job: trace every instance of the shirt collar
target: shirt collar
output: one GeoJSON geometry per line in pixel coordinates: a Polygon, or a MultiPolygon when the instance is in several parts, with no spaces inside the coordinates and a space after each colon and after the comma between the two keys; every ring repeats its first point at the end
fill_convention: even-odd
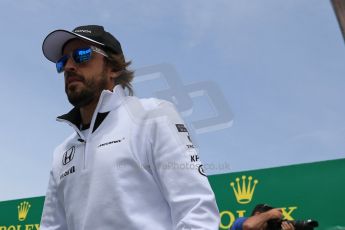
{"type": "MultiPolygon", "coordinates": [[[[116,85],[113,89],[112,91],[108,90],[103,90],[100,96],[97,106],[93,115],[92,123],[94,123],[94,119],[95,120],[98,113],[107,113],[118,108],[126,97],[125,91],[121,85],[116,85]]],[[[57,117],[57,121],[67,121],[78,127],[81,122],[81,119],[79,109],[74,107],[74,108],[67,113],[57,117]]]]}

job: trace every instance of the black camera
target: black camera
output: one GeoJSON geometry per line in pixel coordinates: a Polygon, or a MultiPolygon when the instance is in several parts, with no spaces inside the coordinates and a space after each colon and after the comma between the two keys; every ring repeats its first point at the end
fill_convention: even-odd
{"type": "Polygon", "coordinates": [[[290,223],[294,226],[295,230],[312,230],[316,227],[318,227],[318,222],[314,220],[308,219],[310,220],[292,220],[294,221],[286,220],[282,220],[272,219],[267,222],[267,230],[281,230],[281,226],[282,222],[286,222],[290,223]]]}

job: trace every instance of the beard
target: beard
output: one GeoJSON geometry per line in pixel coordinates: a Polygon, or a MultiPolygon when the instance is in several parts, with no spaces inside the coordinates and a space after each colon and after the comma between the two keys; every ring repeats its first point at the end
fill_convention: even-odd
{"type": "Polygon", "coordinates": [[[106,89],[107,81],[105,74],[105,73],[104,69],[101,74],[98,76],[93,76],[88,80],[86,80],[84,76],[76,74],[77,73],[65,71],[66,80],[68,77],[72,76],[78,79],[83,85],[83,87],[73,85],[69,87],[67,83],[65,83],[65,91],[68,98],[68,100],[73,106],[78,108],[86,106],[93,102],[93,101],[98,100],[103,90],[106,89]]]}

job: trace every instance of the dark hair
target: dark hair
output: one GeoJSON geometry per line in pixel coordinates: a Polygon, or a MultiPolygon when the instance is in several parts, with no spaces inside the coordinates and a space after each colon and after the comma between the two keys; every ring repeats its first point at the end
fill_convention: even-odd
{"type": "Polygon", "coordinates": [[[105,50],[108,56],[107,59],[105,56],[105,65],[111,67],[113,72],[119,72],[120,70],[120,75],[114,79],[116,85],[120,84],[124,89],[127,88],[129,95],[133,95],[133,90],[131,82],[133,80],[134,76],[134,71],[132,71],[126,68],[131,64],[131,61],[126,62],[123,54],[117,54],[108,50],[105,50]]]}
{"type": "Polygon", "coordinates": [[[274,208],[272,207],[267,204],[257,204],[253,210],[251,214],[252,217],[256,212],[262,213],[272,209],[274,208]]]}

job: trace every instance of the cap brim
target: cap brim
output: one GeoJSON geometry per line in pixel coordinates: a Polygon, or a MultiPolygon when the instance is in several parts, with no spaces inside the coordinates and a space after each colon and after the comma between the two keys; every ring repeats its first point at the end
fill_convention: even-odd
{"type": "Polygon", "coordinates": [[[101,43],[81,35],[65,30],[56,30],[47,35],[47,36],[44,40],[42,46],[42,50],[45,57],[49,60],[55,63],[56,62],[61,58],[62,53],[62,49],[66,42],[72,39],[77,38],[78,38],[91,42],[104,46],[105,45],[101,43]]]}

